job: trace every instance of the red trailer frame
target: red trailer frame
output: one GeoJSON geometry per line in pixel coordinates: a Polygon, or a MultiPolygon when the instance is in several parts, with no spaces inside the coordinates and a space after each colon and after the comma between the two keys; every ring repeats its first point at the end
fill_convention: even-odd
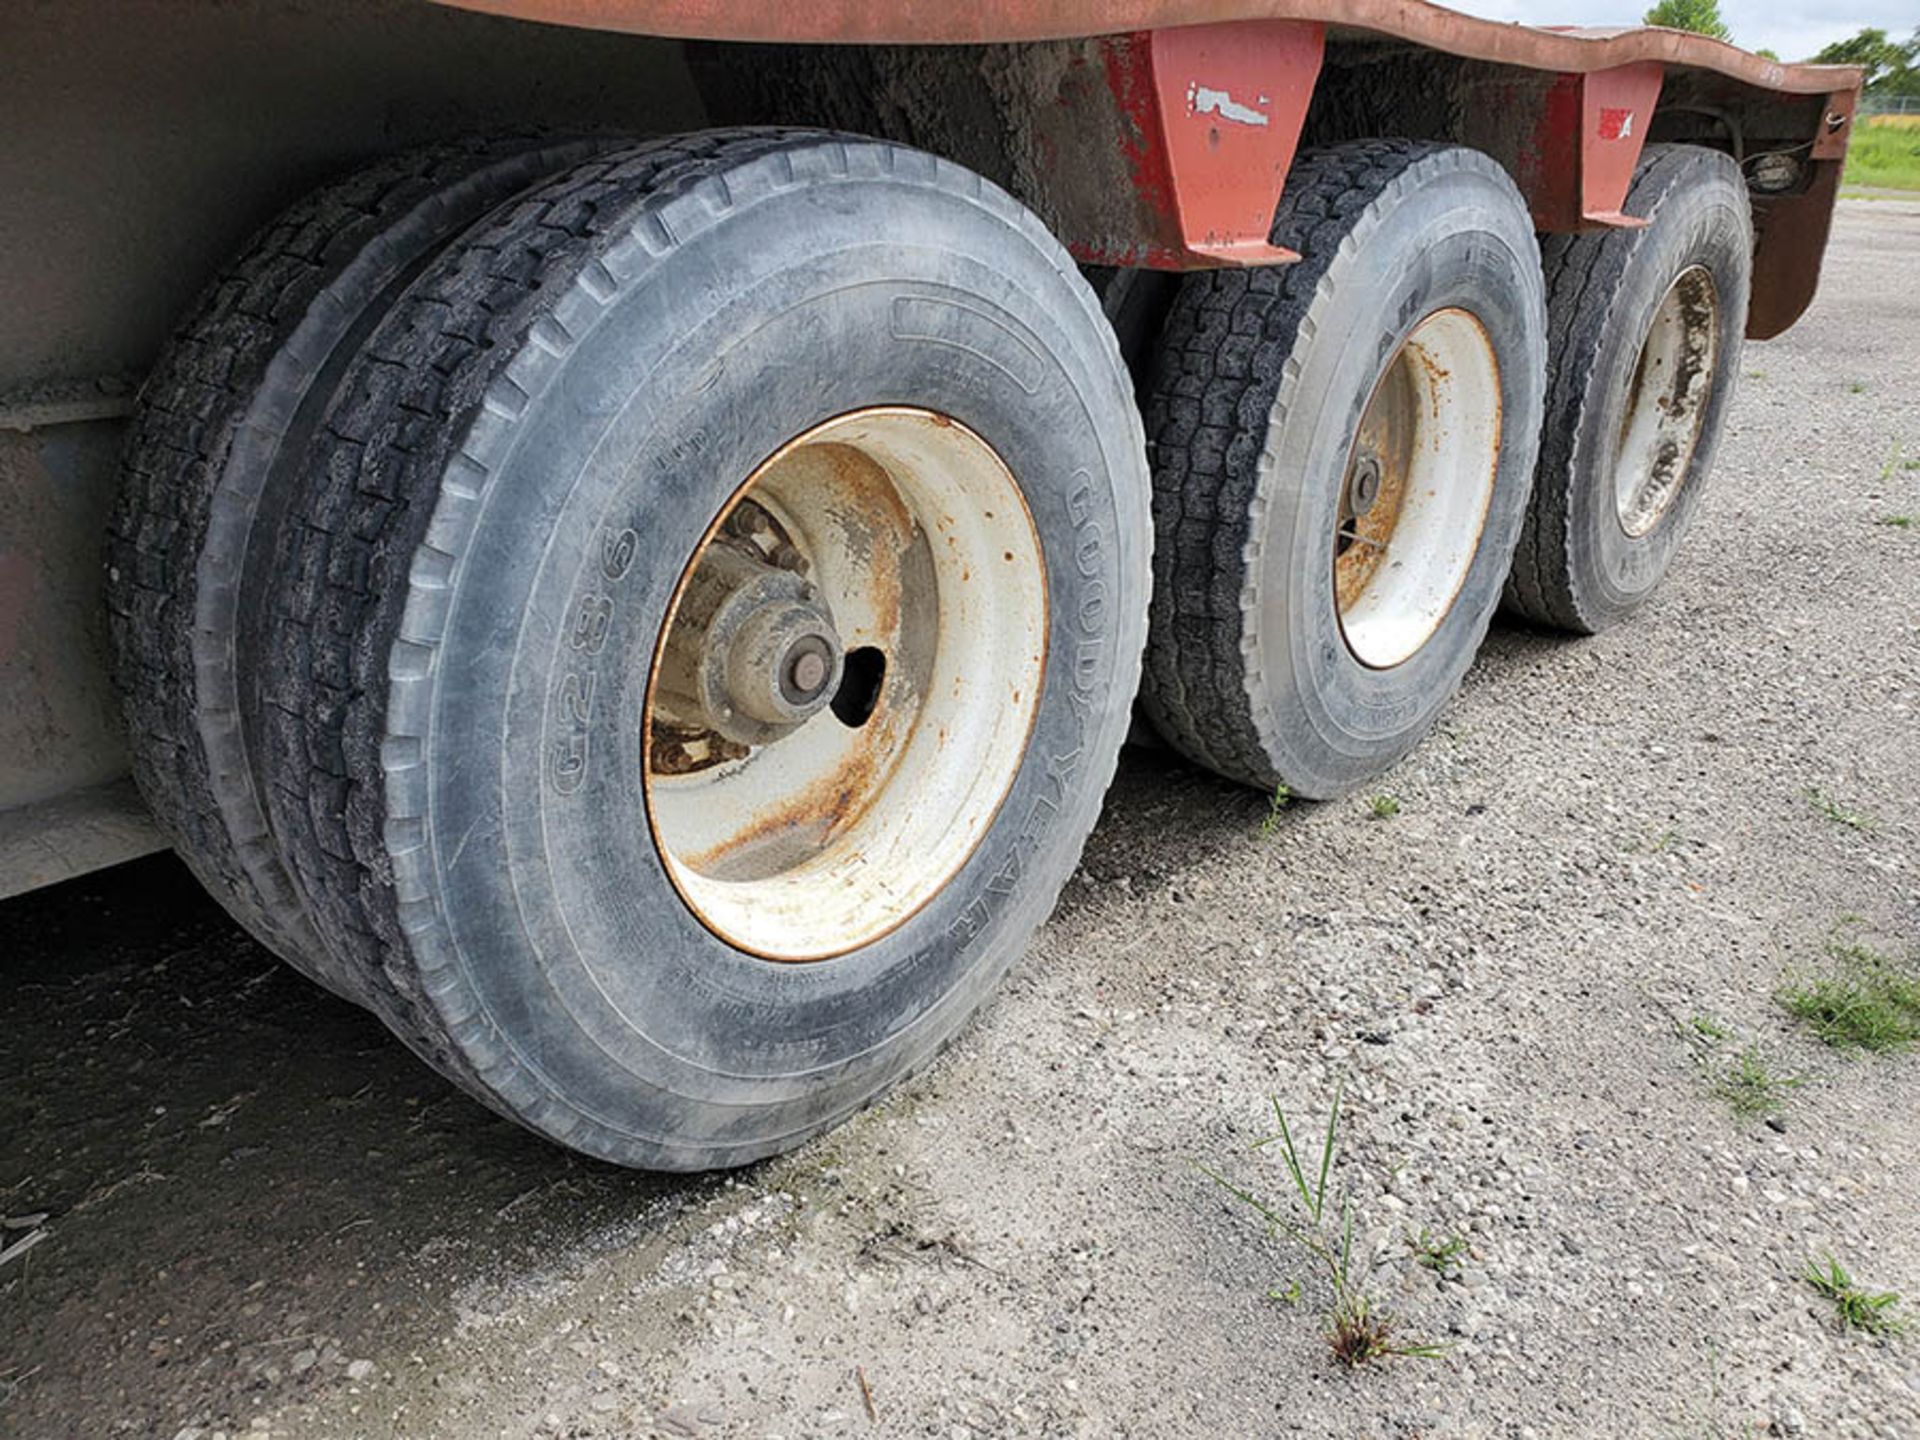
{"type": "Polygon", "coordinates": [[[1084,262],[1175,270],[1291,260],[1267,243],[1267,229],[1307,117],[1329,42],[1390,41],[1482,65],[1481,96],[1459,137],[1500,158],[1519,183],[1543,232],[1638,224],[1621,206],[1654,117],[1664,106],[1706,113],[1759,104],[1773,115],[1763,142],[1805,156],[1804,172],[1778,194],[1756,193],[1757,245],[1749,336],[1768,339],[1799,318],[1813,294],[1861,80],[1852,67],[1780,64],[1702,36],[1666,29],[1560,29],[1485,21],[1417,0],[988,0],[963,6],[903,4],[896,0],[831,0],[803,7],[768,6],[754,0],[437,0],[442,4],[534,21],[697,40],[870,47],[1048,46],[1060,63],[1036,68],[1012,145],[1030,156],[1031,181],[1022,194],[1084,262]],[[1689,93],[1675,104],[1668,97],[1682,76],[1689,93]]]}

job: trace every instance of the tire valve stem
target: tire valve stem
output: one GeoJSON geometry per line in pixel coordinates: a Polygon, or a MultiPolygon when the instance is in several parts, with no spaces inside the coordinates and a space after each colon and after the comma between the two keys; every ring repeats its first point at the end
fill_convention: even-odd
{"type": "Polygon", "coordinates": [[[1388,544],[1360,534],[1354,530],[1338,530],[1337,537],[1352,543],[1359,543],[1384,553],[1388,548],[1388,544]]]}

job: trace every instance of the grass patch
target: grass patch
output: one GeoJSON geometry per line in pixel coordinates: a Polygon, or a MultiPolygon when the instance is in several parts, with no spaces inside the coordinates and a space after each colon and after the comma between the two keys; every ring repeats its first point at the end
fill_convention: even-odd
{"type": "Polygon", "coordinates": [[[1336,1360],[1351,1368],[1390,1357],[1439,1358],[1445,1353],[1443,1347],[1427,1342],[1406,1340],[1399,1331],[1397,1317],[1374,1303],[1364,1293],[1353,1293],[1336,1302],[1326,1340],[1336,1360]]]}
{"type": "Polygon", "coordinates": [[[1842,178],[1844,184],[1874,188],[1920,190],[1920,127],[1885,124],[1886,117],[1869,117],[1853,131],[1842,178]]]}
{"type": "Polygon", "coordinates": [[[1283,781],[1276,788],[1269,800],[1269,809],[1260,826],[1260,832],[1263,837],[1271,836],[1277,831],[1281,823],[1283,813],[1288,809],[1294,798],[1289,787],[1283,781]]]}
{"type": "Polygon", "coordinates": [[[1830,1253],[1823,1264],[1809,1260],[1803,1272],[1803,1279],[1817,1292],[1834,1303],[1837,1327],[1843,1331],[1856,1330],[1875,1336],[1889,1336],[1903,1333],[1908,1327],[1907,1319],[1894,1313],[1903,1301],[1897,1292],[1874,1292],[1860,1285],[1830,1253]]]}
{"type": "Polygon", "coordinates": [[[1853,380],[1848,382],[1848,389],[1849,393],[1856,394],[1866,393],[1869,388],[1868,383],[1862,380],[1853,380]]]}
{"type": "Polygon", "coordinates": [[[1835,940],[1827,947],[1834,969],[1785,986],[1777,998],[1787,1012],[1807,1024],[1822,1041],[1837,1049],[1887,1053],[1907,1050],[1920,1038],[1920,977],[1911,965],[1904,965],[1855,941],[1835,940]]]}
{"type": "Polygon", "coordinates": [[[1468,1250],[1469,1243],[1463,1235],[1455,1234],[1442,1239],[1433,1235],[1424,1225],[1418,1235],[1407,1237],[1408,1247],[1416,1262],[1423,1267],[1443,1276],[1458,1270],[1457,1260],[1468,1250]]]}
{"type": "Polygon", "coordinates": [[[1743,1119],[1773,1118],[1782,1114],[1788,1094],[1808,1083],[1802,1075],[1777,1073],[1761,1048],[1751,1043],[1732,1049],[1740,1037],[1732,1026],[1710,1013],[1700,1012],[1676,1024],[1682,1039],[1687,1042],[1706,1077],[1710,1094],[1728,1104],[1736,1116],[1743,1119]]]}
{"type": "Polygon", "coordinates": [[[1892,514],[1877,518],[1875,522],[1877,525],[1905,530],[1913,528],[1915,521],[1914,517],[1904,514],[1892,514]]]}
{"type": "Polygon", "coordinates": [[[1748,1044],[1713,1076],[1712,1087],[1715,1095],[1728,1103],[1736,1115],[1742,1118],[1755,1119],[1779,1115],[1783,1109],[1785,1095],[1807,1083],[1803,1076],[1776,1074],[1758,1047],[1748,1044]]]}
{"type": "Polygon", "coordinates": [[[1870,832],[1876,828],[1878,822],[1871,815],[1855,810],[1831,797],[1816,787],[1808,786],[1804,792],[1805,798],[1816,811],[1831,821],[1862,832],[1870,832]]]}
{"type": "Polygon", "coordinates": [[[1376,819],[1389,819],[1399,814],[1402,806],[1396,797],[1384,793],[1369,797],[1368,804],[1372,817],[1376,819]]]}
{"type": "Polygon", "coordinates": [[[1920,458],[1905,456],[1903,447],[1897,447],[1883,463],[1880,472],[1880,479],[1884,481],[1892,479],[1897,472],[1907,472],[1920,471],[1920,458]]]}
{"type": "MultiPolygon", "coordinates": [[[[1366,1283],[1372,1264],[1354,1257],[1352,1201],[1350,1195],[1336,1206],[1330,1204],[1330,1187],[1344,1087],[1336,1091],[1315,1166],[1302,1163],[1283,1106],[1272,1100],[1279,1133],[1254,1143],[1254,1151],[1277,1145],[1291,1188],[1282,1202],[1269,1202],[1205,1165],[1196,1167],[1222,1190],[1252,1209],[1266,1222],[1270,1234],[1284,1235],[1302,1250],[1326,1282],[1331,1298],[1323,1337],[1338,1362],[1352,1368],[1393,1357],[1438,1358],[1445,1348],[1406,1335],[1397,1316],[1372,1297],[1366,1283]]],[[[1302,1290],[1297,1280],[1285,1292],[1269,1292],[1290,1304],[1298,1300],[1302,1290]]]]}

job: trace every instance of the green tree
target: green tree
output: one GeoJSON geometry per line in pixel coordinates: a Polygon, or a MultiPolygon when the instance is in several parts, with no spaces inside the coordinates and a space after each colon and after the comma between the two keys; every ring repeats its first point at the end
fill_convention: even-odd
{"type": "Polygon", "coordinates": [[[1906,87],[1901,82],[1910,78],[1920,54],[1920,33],[1905,43],[1892,41],[1883,29],[1865,28],[1853,37],[1827,45],[1814,58],[1815,62],[1860,66],[1865,73],[1866,89],[1877,92],[1905,93],[1906,87]]]}
{"type": "Polygon", "coordinates": [[[1643,16],[1646,24],[1690,31],[1725,41],[1731,40],[1731,33],[1721,16],[1716,0],[1659,0],[1643,16]]]}

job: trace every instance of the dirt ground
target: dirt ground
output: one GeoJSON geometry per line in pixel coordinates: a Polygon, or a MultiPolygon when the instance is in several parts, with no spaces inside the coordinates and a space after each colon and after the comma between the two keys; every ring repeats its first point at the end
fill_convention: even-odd
{"type": "Polygon", "coordinates": [[[1920,274],[1920,204],[1843,203],[1821,300],[1788,337],[1752,348],[1714,487],[1673,580],[1633,625],[1585,642],[1500,625],[1441,730],[1378,787],[1400,810],[1377,819],[1366,799],[1290,810],[1264,835],[1265,802],[1151,751],[1130,753],[1080,872],[1001,999],[931,1073],[821,1143],[735,1175],[674,1180],[613,1171],[554,1151],[455,1094],[365,1016],[279,968],[161,857],[0,907],[0,1216],[47,1214],[41,1241],[0,1268],[0,1433],[10,1436],[943,1437],[1920,1435],[1920,1332],[1886,1341],[1843,1332],[1799,1273],[1827,1252],[1920,1315],[1920,1057],[1852,1058],[1821,1047],[1773,1001],[1781,981],[1822,964],[1836,934],[1901,954],[1920,943],[1920,530],[1880,522],[1920,506],[1920,274]],[[1336,1191],[1350,1197],[1368,1292],[1443,1353],[1345,1371],[1322,1340],[1326,1289],[1300,1252],[1196,1169],[1201,1162],[1277,1199],[1285,1180],[1267,1135],[1276,1096],[1312,1140],[1344,1088],[1336,1191]],[[1715,1084],[1748,1045],[1774,1075],[1801,1077],[1774,1123],[1737,1116],[1715,1084]],[[1430,1269],[1407,1240],[1466,1242],[1430,1269]]]}

